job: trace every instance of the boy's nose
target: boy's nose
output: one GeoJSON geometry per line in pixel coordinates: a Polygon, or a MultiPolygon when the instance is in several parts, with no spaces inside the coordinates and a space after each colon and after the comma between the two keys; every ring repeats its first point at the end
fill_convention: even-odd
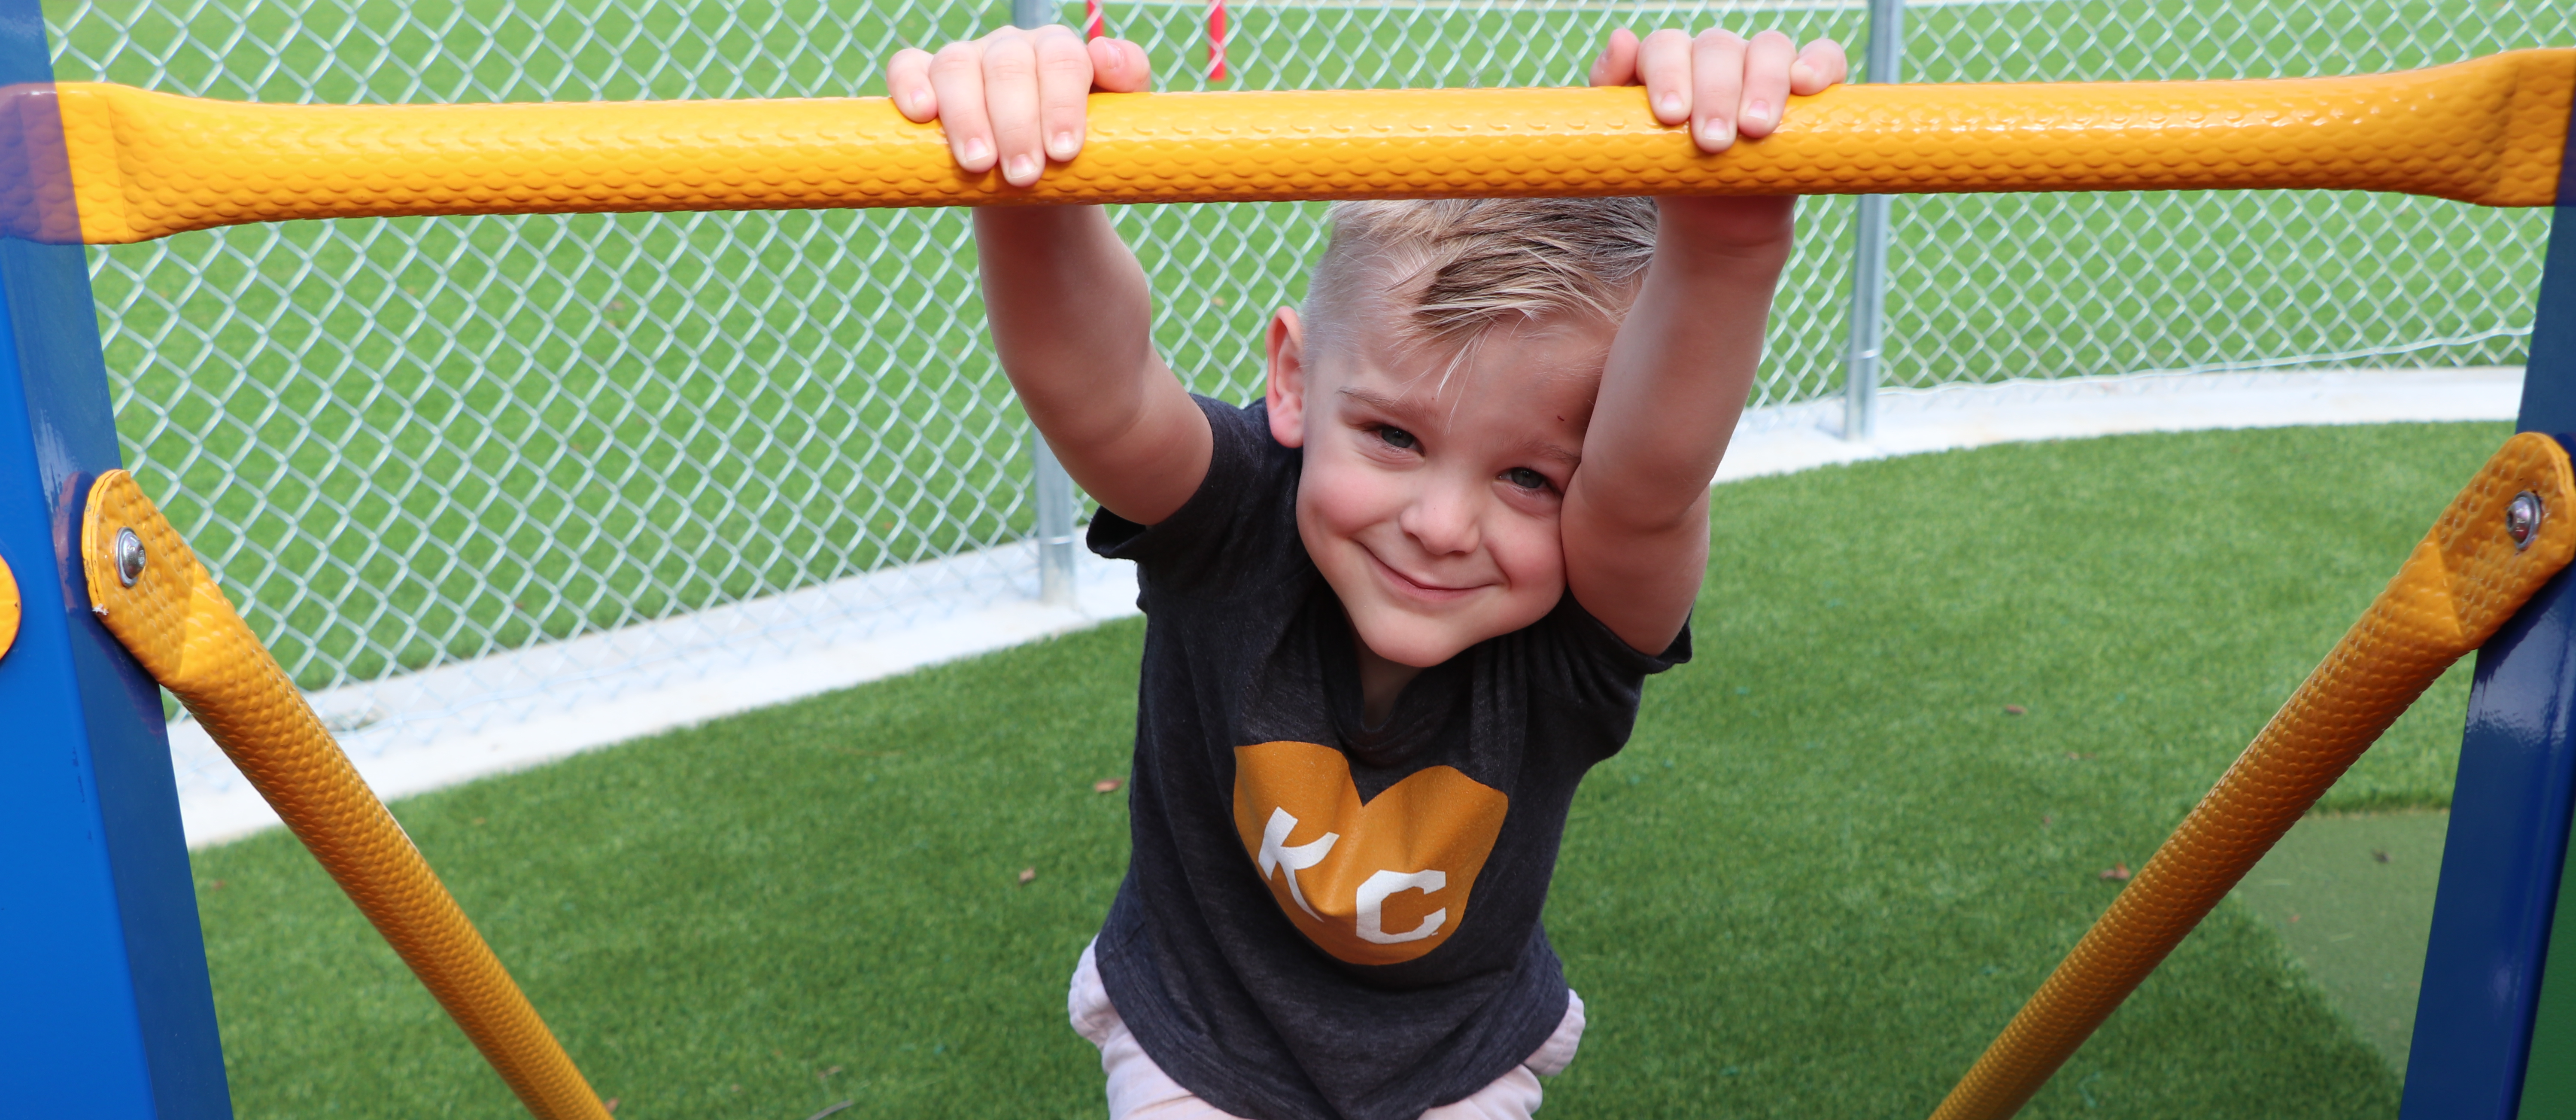
{"type": "Polygon", "coordinates": [[[1428,486],[1400,515],[1399,524],[1426,552],[1434,556],[1463,554],[1474,550],[1479,542],[1479,523],[1474,497],[1453,484],[1428,486]]]}

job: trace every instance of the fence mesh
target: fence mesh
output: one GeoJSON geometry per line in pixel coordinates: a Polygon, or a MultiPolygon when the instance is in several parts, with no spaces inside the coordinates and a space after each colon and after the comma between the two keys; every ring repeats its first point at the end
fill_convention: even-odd
{"type": "MultiPolygon", "coordinates": [[[[814,588],[858,588],[786,619],[627,651],[684,666],[829,614],[874,611],[907,597],[959,604],[1023,593],[1032,581],[1024,433],[981,326],[964,215],[954,211],[838,212],[360,220],[237,227],[90,251],[126,455],[305,688],[360,690],[402,675],[814,588]],[[964,557],[937,579],[900,576],[923,562],[964,557]]],[[[2546,215],[2343,193],[1899,198],[1894,209],[1886,380],[1895,386],[2307,364],[2485,365],[2520,361],[2546,215]]],[[[418,102],[828,96],[881,93],[880,64],[895,48],[974,34],[1007,21],[1008,4],[794,0],[87,0],[48,8],[59,76],[269,102],[418,102]]],[[[1922,4],[1910,9],[1905,76],[1930,81],[2292,76],[2405,68],[2576,39],[2576,8],[2551,0],[2093,0],[1922,4]]],[[[1858,2],[1704,6],[1584,2],[1374,3],[1233,0],[1226,89],[1572,84],[1610,27],[1769,25],[1859,46],[1867,31],[1858,2]]],[[[1321,233],[1315,204],[1126,208],[1116,215],[1154,279],[1163,351],[1197,389],[1238,398],[1255,390],[1262,319],[1297,296],[1321,233]]],[[[1757,405],[1809,401],[1838,387],[1849,270],[1851,202],[1810,200],[1757,389],[1757,405]]],[[[1110,30],[1146,44],[1164,89],[1208,88],[1203,7],[1110,0],[1110,30]]],[[[504,718],[556,683],[523,670],[448,698],[504,718]]]]}

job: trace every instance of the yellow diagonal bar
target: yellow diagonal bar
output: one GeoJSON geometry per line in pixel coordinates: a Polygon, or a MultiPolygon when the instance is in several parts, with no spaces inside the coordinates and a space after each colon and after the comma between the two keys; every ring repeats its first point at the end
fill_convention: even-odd
{"type": "Polygon", "coordinates": [[[374,795],[261,642],[255,637],[180,537],[125,471],[102,475],[89,495],[82,537],[83,565],[93,609],[156,681],[175,694],[428,988],[534,1116],[544,1120],[607,1120],[609,1113],[396,821],[374,795]],[[120,570],[120,534],[131,531],[140,564],[120,570]]]}
{"type": "MultiPolygon", "coordinates": [[[[1517,195],[1869,193],[2294,188],[2405,192],[2496,206],[2546,206],[2554,196],[2576,78],[2576,49],[2518,51],[2432,69],[2368,76],[2280,80],[2006,85],[1847,85],[1793,103],[1781,132],[1713,156],[1698,152],[1684,130],[1654,124],[1637,88],[1094,95],[1091,138],[1082,154],[1025,191],[957,170],[935,126],[906,122],[883,98],[424,106],[315,106],[226,103],[88,82],[58,86],[82,241],[117,244],[242,222],[373,216],[1517,195]]],[[[55,205],[47,220],[20,219],[61,240],[70,224],[55,205]]]]}
{"type": "Polygon", "coordinates": [[[2455,499],[2384,590],[2100,918],[1932,1115],[1938,1120],[2000,1120],[2013,1115],[2347,768],[2458,658],[2480,646],[2576,554],[2576,481],[2558,441],[2533,432],[2513,436],[2455,499]],[[2519,546],[2511,534],[2508,510],[2522,493],[2536,498],[2542,512],[2535,534],[2519,546]]]}

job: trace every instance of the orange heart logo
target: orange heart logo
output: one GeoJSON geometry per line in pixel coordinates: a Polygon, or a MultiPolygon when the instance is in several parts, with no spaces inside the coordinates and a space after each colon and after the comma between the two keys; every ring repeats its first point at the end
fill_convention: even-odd
{"type": "Polygon", "coordinates": [[[1312,942],[1343,962],[1383,966],[1417,959],[1442,945],[1463,920],[1471,890],[1495,842],[1508,808],[1508,797],[1449,766],[1431,766],[1408,776],[1363,805],[1342,752],[1318,744],[1283,741],[1236,748],[1235,816],[1241,840],[1282,911],[1312,942]]]}

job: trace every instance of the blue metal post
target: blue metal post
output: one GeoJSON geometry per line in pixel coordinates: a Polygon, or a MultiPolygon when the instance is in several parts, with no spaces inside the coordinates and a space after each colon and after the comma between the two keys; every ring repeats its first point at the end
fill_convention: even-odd
{"type": "MultiPolygon", "coordinates": [[[[2404,1120],[2514,1120],[2520,1106],[2569,833],[2571,794],[2576,787],[2576,592],[2563,572],[2479,653],[2401,1110],[2404,1120]]],[[[2563,168],[2529,353],[2519,430],[2550,432],[2567,442],[2576,430],[2576,172],[2563,168]]],[[[2576,122],[2571,122],[2570,155],[2576,155],[2576,122]]],[[[2576,510],[2550,510],[2550,516],[2576,516],[2576,510]]]]}
{"type": "MultiPolygon", "coordinates": [[[[0,659],[0,1115],[108,1120],[213,1120],[231,1115],[158,691],[89,613],[76,545],[88,484],[121,461],[82,248],[0,236],[0,553],[15,571],[26,610],[17,644],[0,659]]],[[[37,0],[0,0],[0,223],[19,235],[73,223],[42,14],[37,0]]]]}

